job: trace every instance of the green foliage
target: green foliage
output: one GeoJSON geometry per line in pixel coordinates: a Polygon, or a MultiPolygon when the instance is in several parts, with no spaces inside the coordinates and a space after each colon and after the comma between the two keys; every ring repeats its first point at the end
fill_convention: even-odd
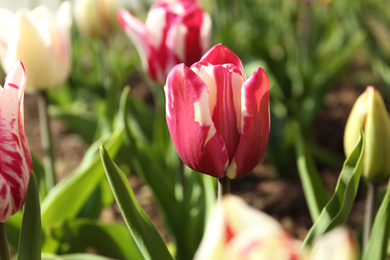
{"type": "Polygon", "coordinates": [[[38,186],[35,176],[34,172],[31,172],[26,198],[23,215],[23,219],[21,228],[18,252],[18,259],[22,260],[26,259],[37,260],[41,259],[41,244],[42,240],[41,229],[41,219],[40,204],[38,186]]]}
{"type": "Polygon", "coordinates": [[[310,244],[312,240],[337,226],[345,224],[352,208],[358,187],[361,175],[363,162],[364,144],[364,136],[361,130],[361,137],[355,148],[345,162],[339,177],[338,182],[333,195],[321,212],[321,213],[311,228],[304,241],[303,246],[310,244]]]}
{"type": "Polygon", "coordinates": [[[161,236],[151,221],[139,205],[129,184],[125,175],[115,164],[111,159],[103,146],[100,146],[100,151],[103,164],[107,177],[123,217],[144,259],[172,259],[172,258],[161,236]]]}
{"type": "Polygon", "coordinates": [[[119,259],[142,259],[142,256],[127,228],[123,223],[105,223],[101,221],[86,219],[79,219],[70,220],[54,226],[51,228],[51,232],[54,238],[61,240],[63,243],[67,243],[73,247],[78,247],[81,251],[85,251],[88,248],[93,248],[100,254],[105,255],[109,255],[114,258],[119,259]]]}
{"type": "Polygon", "coordinates": [[[310,154],[307,146],[302,135],[301,130],[298,124],[296,122],[295,137],[295,145],[297,160],[297,164],[300,177],[305,195],[306,200],[311,216],[312,221],[315,222],[318,218],[322,209],[326,204],[329,198],[328,194],[324,186],[321,181],[320,177],[311,154],[310,154]]]}
{"type": "Polygon", "coordinates": [[[370,239],[368,244],[364,251],[362,259],[365,260],[381,260],[386,259],[387,254],[390,231],[390,190],[387,186],[387,190],[384,198],[376,215],[376,216],[371,233],[370,239]]]}

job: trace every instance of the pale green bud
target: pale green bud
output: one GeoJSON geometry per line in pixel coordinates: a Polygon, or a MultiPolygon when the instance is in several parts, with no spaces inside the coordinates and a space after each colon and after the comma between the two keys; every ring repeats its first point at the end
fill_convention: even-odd
{"type": "Polygon", "coordinates": [[[344,149],[346,156],[349,156],[357,143],[358,142],[360,129],[363,129],[365,136],[365,145],[363,169],[363,176],[368,180],[374,182],[379,182],[386,178],[390,175],[390,120],[383,100],[380,94],[375,88],[376,87],[369,86],[361,96],[356,101],[349,116],[345,129],[344,136],[344,149]]]}

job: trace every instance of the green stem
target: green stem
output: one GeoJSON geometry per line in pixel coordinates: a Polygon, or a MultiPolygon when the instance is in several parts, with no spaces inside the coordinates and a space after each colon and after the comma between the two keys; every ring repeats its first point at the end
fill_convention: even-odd
{"type": "Polygon", "coordinates": [[[378,184],[369,181],[368,186],[366,201],[366,207],[364,223],[363,238],[363,248],[366,248],[370,238],[372,226],[374,221],[377,210],[377,204],[378,188],[378,184]]]}
{"type": "Polygon", "coordinates": [[[7,238],[5,228],[5,226],[3,222],[0,222],[0,260],[8,260],[10,259],[10,255],[9,250],[7,238]]]}
{"type": "Polygon", "coordinates": [[[52,137],[51,133],[50,124],[47,107],[48,107],[47,97],[47,93],[45,91],[41,91],[38,95],[38,107],[40,124],[41,138],[42,147],[44,155],[43,156],[43,164],[45,172],[45,177],[47,192],[49,192],[51,188],[55,187],[56,181],[56,177],[54,163],[54,157],[52,137]]]}
{"type": "Polygon", "coordinates": [[[223,195],[230,194],[230,179],[228,177],[218,178],[218,200],[220,200],[221,199],[223,195]]]}

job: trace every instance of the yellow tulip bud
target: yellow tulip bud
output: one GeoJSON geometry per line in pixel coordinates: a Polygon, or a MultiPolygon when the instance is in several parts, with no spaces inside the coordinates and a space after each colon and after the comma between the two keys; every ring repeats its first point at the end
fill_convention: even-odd
{"type": "Polygon", "coordinates": [[[359,133],[360,129],[363,129],[366,142],[364,154],[363,175],[366,179],[373,182],[377,182],[381,181],[390,175],[390,120],[383,100],[380,94],[375,88],[376,87],[369,86],[362,95],[358,98],[353,107],[346,125],[344,135],[344,150],[347,157],[350,154],[354,148],[359,138],[359,133]]]}
{"type": "Polygon", "coordinates": [[[90,37],[97,37],[104,38],[109,36],[114,31],[118,24],[116,14],[119,9],[119,0],[76,0],[74,7],[74,15],[77,27],[80,31],[83,34],[90,37]]]}

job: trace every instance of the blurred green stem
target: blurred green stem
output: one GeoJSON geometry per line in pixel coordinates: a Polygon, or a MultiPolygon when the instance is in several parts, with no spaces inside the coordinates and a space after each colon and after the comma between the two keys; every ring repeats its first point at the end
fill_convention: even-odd
{"type": "Polygon", "coordinates": [[[366,248],[370,238],[372,226],[374,221],[377,210],[378,185],[378,184],[371,182],[369,182],[367,188],[368,188],[367,192],[366,203],[365,220],[363,234],[363,248],[366,248]]]}
{"type": "Polygon", "coordinates": [[[44,153],[43,158],[43,162],[45,173],[45,178],[47,190],[48,193],[54,185],[55,187],[56,181],[56,177],[54,163],[54,157],[52,137],[51,133],[49,116],[48,115],[48,108],[47,95],[46,91],[40,91],[38,94],[38,107],[40,124],[41,138],[42,148],[44,153]]]}
{"type": "Polygon", "coordinates": [[[0,222],[0,260],[8,260],[10,259],[10,255],[9,250],[7,238],[5,228],[5,226],[3,222],[0,222]]]}
{"type": "Polygon", "coordinates": [[[229,194],[230,194],[230,179],[228,177],[218,178],[218,200],[220,200],[224,195],[229,194]]]}
{"type": "Polygon", "coordinates": [[[179,156],[179,173],[180,181],[182,186],[183,194],[186,194],[186,180],[184,172],[184,163],[179,156]]]}
{"type": "Polygon", "coordinates": [[[117,110],[117,93],[116,89],[111,83],[110,72],[109,72],[107,55],[108,49],[108,42],[103,39],[99,39],[97,46],[98,64],[97,66],[100,71],[99,76],[99,80],[102,84],[106,92],[105,101],[106,104],[104,113],[104,117],[101,118],[100,132],[100,136],[108,134],[112,131],[112,124],[115,117],[115,113],[117,110]]]}

